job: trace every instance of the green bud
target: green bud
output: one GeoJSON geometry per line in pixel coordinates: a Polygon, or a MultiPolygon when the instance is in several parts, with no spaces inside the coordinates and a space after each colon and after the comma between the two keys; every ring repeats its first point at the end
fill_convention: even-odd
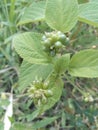
{"type": "Polygon", "coordinates": [[[85,102],[89,102],[89,98],[87,97],[85,97],[84,100],[85,102]]]}
{"type": "Polygon", "coordinates": [[[48,89],[48,82],[45,82],[43,85],[43,89],[48,89]]]}
{"type": "Polygon", "coordinates": [[[28,91],[29,93],[33,93],[37,90],[36,89],[35,87],[31,87],[28,91]]]}
{"type": "Polygon", "coordinates": [[[66,40],[66,44],[70,43],[69,42],[69,37],[67,37],[66,40]]]}
{"type": "Polygon", "coordinates": [[[60,31],[58,31],[57,34],[58,36],[64,34],[60,31]]]}
{"type": "Polygon", "coordinates": [[[44,46],[46,47],[50,47],[51,45],[50,39],[46,39],[43,43],[44,46]]]}
{"type": "Polygon", "coordinates": [[[34,98],[40,99],[41,97],[40,91],[39,93],[38,91],[34,93],[34,98]]]}
{"type": "Polygon", "coordinates": [[[62,48],[62,43],[59,41],[58,40],[55,44],[55,48],[60,49],[58,48],[62,48]]]}
{"type": "Polygon", "coordinates": [[[52,45],[57,41],[58,41],[58,37],[57,34],[53,34],[51,38],[52,40],[51,39],[52,45]]]}
{"type": "Polygon", "coordinates": [[[63,43],[61,44],[65,44],[66,40],[66,36],[64,34],[60,34],[62,35],[59,35],[59,41],[63,43]]]}
{"type": "Polygon", "coordinates": [[[42,101],[42,104],[46,104],[47,102],[47,98],[44,96],[41,101],[42,101]]]}
{"type": "Polygon", "coordinates": [[[42,39],[44,42],[47,38],[45,35],[43,35],[42,39]]]}
{"type": "Polygon", "coordinates": [[[42,88],[43,84],[42,81],[38,80],[37,79],[34,83],[34,87],[37,89],[38,89],[42,88]]]}
{"type": "Polygon", "coordinates": [[[52,34],[51,32],[45,32],[46,37],[49,38],[53,35],[52,34]]]}
{"type": "Polygon", "coordinates": [[[54,93],[50,90],[47,90],[45,93],[46,98],[47,97],[51,97],[53,94],[54,93]]]}

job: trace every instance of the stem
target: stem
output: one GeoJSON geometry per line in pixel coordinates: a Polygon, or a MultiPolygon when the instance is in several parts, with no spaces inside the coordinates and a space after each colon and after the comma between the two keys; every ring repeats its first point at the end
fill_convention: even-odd
{"type": "Polygon", "coordinates": [[[29,96],[29,93],[25,93],[27,94],[23,94],[15,97],[20,98],[27,96],[29,96]]]}
{"type": "Polygon", "coordinates": [[[74,80],[72,81],[66,74],[65,77],[73,87],[74,87],[82,94],[84,94],[84,92],[79,88],[75,85],[74,80]]]}

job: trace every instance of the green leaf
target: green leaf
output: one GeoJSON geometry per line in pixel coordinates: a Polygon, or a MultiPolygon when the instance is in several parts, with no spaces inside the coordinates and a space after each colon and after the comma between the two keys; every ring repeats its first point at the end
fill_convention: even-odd
{"type": "Polygon", "coordinates": [[[26,33],[20,34],[15,37],[14,36],[13,43],[14,45],[16,50],[21,57],[26,61],[30,63],[43,64],[47,63],[48,59],[47,61],[46,55],[43,51],[42,47],[41,42],[42,35],[41,34],[28,32],[29,33],[26,33]]]}
{"type": "Polygon", "coordinates": [[[25,117],[27,120],[29,122],[33,120],[38,117],[39,113],[39,110],[38,109],[36,110],[29,114],[28,113],[26,117],[25,115],[25,117]]]}
{"type": "Polygon", "coordinates": [[[56,58],[57,59],[53,62],[55,62],[54,65],[55,73],[59,74],[58,75],[63,73],[68,69],[70,58],[70,54],[66,54],[64,55],[60,56],[62,57],[56,58]]]}
{"type": "Polygon", "coordinates": [[[98,50],[88,49],[89,50],[84,50],[77,53],[73,56],[70,62],[69,67],[69,74],[71,74],[73,76],[82,77],[86,77],[91,78],[98,77],[98,50]]]}
{"type": "Polygon", "coordinates": [[[45,65],[33,64],[23,61],[22,66],[21,64],[20,72],[19,81],[20,85],[19,89],[20,91],[23,90],[31,83],[37,78],[39,79],[42,78],[44,80],[51,74],[53,70],[53,66],[50,64],[45,65]]]}
{"type": "Polygon", "coordinates": [[[35,122],[33,126],[33,128],[38,129],[38,128],[42,128],[50,124],[55,121],[58,117],[51,117],[47,118],[44,118],[43,120],[35,122]]]}
{"type": "Polygon", "coordinates": [[[21,17],[20,21],[19,21],[18,25],[20,25],[32,22],[41,21],[44,19],[45,15],[45,10],[46,2],[44,1],[41,1],[37,2],[33,2],[32,5],[31,4],[28,8],[27,6],[24,11],[22,16],[21,17]]]}
{"type": "Polygon", "coordinates": [[[50,27],[56,30],[59,30],[63,32],[68,32],[74,27],[77,22],[78,16],[78,4],[77,0],[49,0],[47,1],[46,10],[45,17],[46,21],[50,27]]]}
{"type": "Polygon", "coordinates": [[[25,123],[26,124],[22,123],[14,123],[11,128],[10,130],[34,130],[36,129],[32,129],[32,125],[28,123],[29,124],[25,123]]]}
{"type": "Polygon", "coordinates": [[[81,4],[79,7],[79,21],[81,21],[94,26],[98,26],[98,14],[97,16],[98,12],[98,2],[89,2],[91,3],[81,4]]]}
{"type": "Polygon", "coordinates": [[[55,121],[58,117],[50,117],[48,118],[44,118],[43,120],[39,121],[36,122],[31,124],[30,123],[26,124],[28,123],[23,124],[25,123],[18,123],[20,122],[14,123],[14,124],[11,129],[12,130],[35,130],[39,128],[42,128],[50,124],[55,121]]]}
{"type": "Polygon", "coordinates": [[[59,101],[60,98],[62,93],[63,88],[63,84],[62,80],[57,78],[58,77],[52,77],[51,81],[50,79],[49,90],[51,90],[53,94],[51,97],[48,97],[48,100],[46,104],[41,104],[40,107],[38,105],[38,109],[40,109],[40,113],[42,113],[47,110],[51,108],[53,106],[54,106],[57,101],[59,101]],[[54,79],[53,80],[53,78],[54,78],[54,79]]]}

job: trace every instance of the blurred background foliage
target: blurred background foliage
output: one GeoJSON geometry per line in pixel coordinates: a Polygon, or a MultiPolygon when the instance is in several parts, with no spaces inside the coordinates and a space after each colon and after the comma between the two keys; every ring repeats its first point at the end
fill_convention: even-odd
{"type": "MultiPolygon", "coordinates": [[[[73,79],[75,80],[75,85],[71,83],[72,79],[68,80],[64,79],[65,84],[62,96],[60,100],[54,107],[47,111],[43,114],[39,116],[35,107],[32,101],[25,96],[25,93],[21,94],[18,91],[17,86],[18,88],[18,83],[19,67],[22,61],[22,60],[16,53],[13,47],[12,40],[13,36],[18,34],[17,33],[32,31],[34,31],[43,33],[46,31],[51,31],[51,30],[45,22],[41,22],[31,23],[25,25],[17,26],[17,24],[25,8],[29,6],[32,2],[32,0],[0,0],[0,96],[1,94],[0,101],[0,129],[3,130],[3,122],[5,110],[5,108],[8,104],[8,100],[7,95],[13,91],[14,95],[14,114],[12,119],[11,120],[13,124],[16,122],[20,122],[20,124],[15,123],[16,127],[17,128],[13,130],[24,130],[27,128],[30,130],[29,127],[31,125],[33,124],[35,130],[98,130],[98,79],[77,78],[73,79]],[[5,92],[6,98],[2,97],[3,92],[4,94],[5,92]],[[78,90],[75,88],[78,87],[78,90]],[[27,124],[28,128],[26,125],[27,124]]],[[[92,48],[98,49],[98,28],[96,28],[80,22],[78,22],[74,29],[70,32],[67,34],[70,38],[71,39],[68,47],[68,52],[70,52],[75,53],[75,52],[83,49],[92,48]]],[[[83,3],[89,1],[87,0],[79,0],[79,3],[83,3]]],[[[39,0],[34,0],[37,1],[41,1],[39,0]]]]}

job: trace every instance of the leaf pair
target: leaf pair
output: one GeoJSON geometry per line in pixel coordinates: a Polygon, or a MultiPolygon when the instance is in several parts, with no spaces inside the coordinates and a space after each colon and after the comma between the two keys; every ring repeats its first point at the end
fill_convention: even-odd
{"type": "MultiPolygon", "coordinates": [[[[42,49],[41,40],[41,36],[43,35],[36,33],[24,33],[26,34],[21,34],[17,36],[14,40],[15,47],[17,51],[27,63],[23,63],[21,72],[22,71],[23,72],[21,77],[24,77],[20,80],[24,80],[24,84],[27,85],[25,81],[27,80],[25,79],[30,79],[27,81],[35,80],[33,79],[35,75],[36,73],[39,78],[41,76],[44,78],[48,76],[47,75],[53,71],[53,67],[50,61],[50,58],[48,61],[48,59],[44,53],[42,49]],[[28,72],[29,76],[27,77],[26,73],[27,74],[28,72]],[[44,66],[43,66],[40,64],[44,64],[44,66]],[[44,69],[46,71],[43,73],[44,69]],[[32,71],[34,73],[29,73],[32,71]],[[31,79],[29,77],[30,75],[31,79]],[[34,63],[35,65],[32,64],[34,63]],[[38,65],[39,63],[40,65],[38,65]],[[39,74],[40,76],[38,76],[39,74]]],[[[71,60],[69,64],[69,72],[72,76],[87,77],[98,77],[98,71],[97,73],[98,67],[98,51],[90,49],[91,50],[87,50],[81,51],[74,55],[71,60]]],[[[66,60],[69,61],[67,60],[70,60],[70,56],[68,53],[69,56],[65,55],[65,58],[64,56],[60,59],[56,59],[56,66],[55,64],[56,71],[63,70],[64,66],[66,66],[66,60]],[[62,67],[61,69],[59,68],[62,67]]],[[[68,62],[67,63],[68,65],[68,62]]]]}
{"type": "Polygon", "coordinates": [[[86,23],[91,25],[98,26],[98,1],[96,0],[90,0],[90,2],[78,5],[77,2],[77,0],[47,0],[47,5],[45,1],[35,2],[32,3],[29,8],[27,7],[24,12],[24,13],[19,22],[18,25],[24,24],[26,23],[39,21],[46,20],[47,23],[53,28],[57,30],[59,29],[60,30],[63,32],[66,32],[72,29],[78,20],[86,23]]]}
{"type": "Polygon", "coordinates": [[[78,4],[77,0],[47,0],[47,2],[42,2],[44,1],[38,2],[33,2],[31,6],[25,10],[24,14],[21,19],[19,23],[17,24],[19,25],[24,24],[30,22],[34,22],[39,21],[45,19],[46,23],[52,28],[56,30],[59,30],[63,32],[69,32],[74,26],[77,22],[78,18],[78,4]]]}

